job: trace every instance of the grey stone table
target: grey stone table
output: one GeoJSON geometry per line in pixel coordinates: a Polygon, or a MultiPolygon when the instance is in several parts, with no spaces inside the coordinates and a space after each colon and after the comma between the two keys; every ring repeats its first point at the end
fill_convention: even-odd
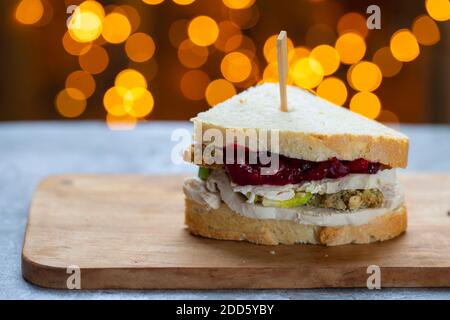
{"type": "MultiPolygon", "coordinates": [[[[401,299],[405,298],[422,299],[450,299],[450,289],[385,289],[374,291],[363,289],[263,290],[229,290],[213,291],[199,290],[117,291],[63,291],[38,288],[24,281],[21,276],[20,258],[30,199],[38,182],[47,175],[62,173],[132,173],[155,174],[176,174],[196,171],[191,165],[173,165],[170,156],[172,148],[176,143],[170,140],[172,131],[177,128],[192,129],[187,122],[153,122],[143,125],[132,131],[111,131],[101,122],[45,122],[25,123],[0,123],[0,298],[5,299],[224,299],[401,299]]],[[[408,171],[421,171],[450,172],[450,126],[419,126],[405,125],[399,129],[411,137],[410,163],[408,171]]]]}

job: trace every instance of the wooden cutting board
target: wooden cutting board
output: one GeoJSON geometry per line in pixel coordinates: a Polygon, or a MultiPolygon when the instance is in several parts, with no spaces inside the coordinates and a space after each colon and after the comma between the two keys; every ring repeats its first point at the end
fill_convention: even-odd
{"type": "MultiPolygon", "coordinates": [[[[406,190],[409,213],[409,227],[407,233],[394,240],[368,245],[349,245],[338,247],[327,247],[307,245],[283,246],[262,246],[241,242],[210,240],[190,235],[183,225],[184,197],[181,190],[183,176],[145,176],[68,175],[49,177],[39,185],[32,201],[22,256],[22,269],[24,278],[37,285],[54,288],[67,288],[68,277],[80,275],[81,289],[119,288],[140,289],[163,288],[283,288],[350,287],[366,287],[369,265],[380,266],[382,287],[437,287],[450,286],[450,175],[405,175],[400,178],[406,190]],[[69,266],[78,266],[80,270],[68,269],[69,266]]],[[[72,277],[70,283],[77,284],[72,277]]]]}

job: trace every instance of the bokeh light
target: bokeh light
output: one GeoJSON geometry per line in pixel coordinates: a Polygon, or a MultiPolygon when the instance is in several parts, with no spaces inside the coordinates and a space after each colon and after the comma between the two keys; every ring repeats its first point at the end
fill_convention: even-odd
{"type": "Polygon", "coordinates": [[[450,19],[450,4],[449,0],[426,0],[425,5],[426,5],[426,9],[428,13],[434,20],[441,21],[446,21],[450,19]]]}
{"type": "Polygon", "coordinates": [[[370,92],[376,90],[380,86],[382,79],[382,74],[378,66],[371,62],[366,61],[362,61],[352,66],[348,71],[347,78],[349,83],[355,90],[362,91],[368,91],[370,92]]]}
{"type": "MultiPolygon", "coordinates": [[[[109,89],[108,89],[104,95],[103,99],[103,103],[104,107],[107,111],[110,114],[118,117],[123,116],[127,114],[124,104],[123,97],[120,93],[118,88],[117,87],[113,87],[109,89]]],[[[122,93],[124,92],[123,90],[122,93]]]]}
{"type": "Polygon", "coordinates": [[[81,115],[85,111],[86,107],[86,101],[83,93],[77,89],[73,88],[67,88],[59,92],[55,100],[55,104],[56,108],[60,115],[69,118],[75,118],[81,115]]]}
{"type": "Polygon", "coordinates": [[[368,30],[366,22],[366,17],[359,13],[355,12],[350,12],[343,15],[339,20],[337,26],[338,34],[342,35],[349,32],[356,33],[365,38],[367,35],[369,30],[368,30]]]}
{"type": "Polygon", "coordinates": [[[142,0],[144,3],[152,5],[156,5],[160,4],[165,0],[142,0]]]}
{"type": "Polygon", "coordinates": [[[102,46],[93,45],[86,53],[79,56],[79,62],[80,66],[83,70],[92,74],[100,74],[105,70],[108,65],[109,61],[109,57],[107,52],[102,46]]]}
{"type": "Polygon", "coordinates": [[[128,57],[133,61],[138,62],[143,62],[147,61],[153,57],[155,50],[155,44],[151,36],[144,33],[135,33],[128,38],[125,45],[125,49],[128,57]]]}
{"type": "Polygon", "coordinates": [[[214,45],[218,49],[224,52],[227,52],[235,50],[241,45],[242,39],[241,30],[236,24],[231,21],[226,20],[221,22],[218,24],[219,30],[219,35],[214,45]]]}
{"type": "MultiPolygon", "coordinates": [[[[95,80],[91,74],[85,71],[78,70],[73,72],[66,77],[65,87],[68,89],[72,88],[77,90],[83,93],[84,98],[88,98],[91,97],[95,90],[96,86],[95,80]]],[[[76,96],[72,98],[78,99],[78,93],[75,91],[76,96]]],[[[66,92],[70,95],[73,91],[69,90],[66,92]]]]}
{"type": "MultiPolygon", "coordinates": [[[[278,33],[277,35],[273,35],[268,38],[265,42],[263,49],[263,54],[268,63],[277,61],[277,43],[278,33]]],[[[287,38],[288,52],[294,48],[294,47],[293,43],[291,39],[287,38]]]]}
{"type": "Polygon", "coordinates": [[[77,56],[84,54],[88,52],[92,45],[90,42],[85,43],[79,42],[74,40],[69,33],[70,32],[66,32],[63,37],[62,42],[64,48],[69,54],[77,56]]]}
{"type": "Polygon", "coordinates": [[[207,16],[198,16],[191,21],[188,26],[188,34],[191,41],[195,44],[199,46],[208,46],[213,44],[217,40],[219,33],[219,28],[215,20],[207,16]]]}
{"type": "Polygon", "coordinates": [[[340,36],[336,42],[335,47],[339,54],[342,63],[347,64],[353,64],[359,61],[364,57],[366,50],[366,45],[363,38],[358,34],[350,32],[351,33],[346,33],[340,36]]]}
{"type": "Polygon", "coordinates": [[[196,0],[171,0],[175,3],[181,5],[187,5],[191,4],[196,0]]]}
{"type": "Polygon", "coordinates": [[[319,85],[323,78],[324,74],[323,68],[319,62],[313,58],[309,57],[300,59],[295,65],[292,72],[292,76],[295,84],[302,88],[307,89],[311,89],[319,85]]]}
{"type": "Polygon", "coordinates": [[[68,24],[68,28],[69,32],[73,39],[79,42],[91,42],[97,39],[101,35],[103,26],[102,23],[103,16],[102,15],[103,11],[101,11],[94,1],[87,1],[75,9],[75,10],[69,20],[68,24]]]}
{"type": "Polygon", "coordinates": [[[233,52],[226,55],[223,59],[221,63],[221,71],[225,79],[235,83],[244,81],[250,76],[252,69],[252,65],[250,59],[244,54],[240,52],[233,52]]]}
{"type": "Polygon", "coordinates": [[[131,31],[131,25],[128,19],[124,14],[118,12],[114,12],[105,16],[103,23],[103,28],[102,35],[105,40],[110,43],[114,44],[118,44],[123,42],[127,40],[130,35],[131,31]]]}
{"type": "Polygon", "coordinates": [[[205,95],[207,101],[210,106],[214,106],[230,98],[236,94],[236,89],[232,83],[224,79],[218,79],[211,82],[208,86],[206,90],[205,95]]]}
{"type": "Polygon", "coordinates": [[[380,69],[384,77],[393,77],[401,71],[403,63],[399,61],[393,56],[389,47],[382,47],[376,51],[374,55],[372,60],[380,69]]]}
{"type": "Polygon", "coordinates": [[[337,105],[341,106],[345,103],[348,94],[347,89],[343,81],[335,77],[328,77],[323,80],[317,88],[317,95],[337,105]]]}
{"type": "Polygon", "coordinates": [[[323,69],[324,75],[329,75],[334,73],[339,67],[340,63],[340,59],[339,54],[335,48],[328,45],[320,45],[316,47],[311,51],[311,57],[318,61],[321,65],[323,69]]]}
{"type": "MultiPolygon", "coordinates": [[[[151,93],[146,88],[140,87],[135,87],[126,91],[123,97],[124,104],[124,108],[127,114],[136,118],[142,118],[150,114],[153,109],[154,105],[154,99],[151,93]]],[[[119,94],[121,92],[119,88],[119,94]]]]}
{"type": "Polygon", "coordinates": [[[40,21],[44,14],[44,8],[43,3],[39,0],[23,0],[19,2],[16,8],[15,15],[17,21],[23,24],[28,25],[36,24],[40,21]]]}
{"type": "Polygon", "coordinates": [[[147,89],[147,82],[144,76],[139,72],[133,69],[127,69],[120,72],[116,77],[115,81],[115,85],[120,95],[123,96],[127,93],[127,91],[131,90],[135,88],[142,88],[147,89]]]}
{"type": "Polygon", "coordinates": [[[417,39],[418,43],[422,44],[427,46],[436,44],[440,39],[440,33],[439,28],[435,21],[428,16],[423,15],[415,19],[412,26],[412,31],[417,39]]]}
{"type": "Polygon", "coordinates": [[[247,36],[235,35],[228,40],[225,46],[226,52],[234,51],[238,51],[244,54],[251,59],[255,58],[256,52],[256,47],[254,42],[251,38],[247,36]],[[231,49],[234,48],[236,49],[231,49]]]}
{"type": "Polygon", "coordinates": [[[392,35],[390,42],[390,48],[393,55],[397,60],[404,62],[408,62],[414,60],[419,55],[420,51],[419,45],[416,38],[412,32],[407,29],[400,29],[392,35]]]}
{"type": "Polygon", "coordinates": [[[376,119],[380,113],[381,109],[381,105],[380,101],[376,95],[370,92],[357,92],[352,98],[350,102],[350,110],[351,110],[364,116],[371,119],[376,119]]]}
{"type": "Polygon", "coordinates": [[[113,12],[117,12],[122,14],[126,16],[130,23],[131,27],[131,32],[134,32],[139,28],[141,21],[140,15],[138,11],[133,6],[129,5],[120,5],[113,10],[113,12]]]}
{"type": "Polygon", "coordinates": [[[210,78],[204,71],[198,70],[190,70],[184,74],[180,82],[180,87],[182,94],[186,97],[191,100],[202,100],[205,96],[205,92],[207,87],[210,82],[210,78]]]}
{"type": "Polygon", "coordinates": [[[302,58],[307,57],[310,55],[310,51],[307,47],[299,46],[300,47],[296,47],[288,52],[289,71],[290,71],[298,60],[302,58]]]}
{"type": "Polygon", "coordinates": [[[244,9],[249,7],[253,5],[255,1],[256,0],[223,0],[224,5],[231,9],[244,9]]]}
{"type": "Polygon", "coordinates": [[[198,46],[190,41],[191,40],[187,39],[181,43],[178,49],[178,58],[182,65],[189,68],[197,68],[203,65],[207,61],[208,57],[208,50],[206,47],[198,46]]]}

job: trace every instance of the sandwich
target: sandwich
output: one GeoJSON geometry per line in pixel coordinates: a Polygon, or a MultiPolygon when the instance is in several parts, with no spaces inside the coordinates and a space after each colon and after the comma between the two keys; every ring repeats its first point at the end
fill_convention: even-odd
{"type": "Polygon", "coordinates": [[[305,90],[291,86],[287,86],[288,112],[279,111],[279,88],[277,84],[267,83],[251,88],[200,114],[191,120],[194,125],[193,143],[184,154],[184,159],[199,166],[198,176],[186,179],[183,186],[185,197],[185,223],[192,234],[214,239],[245,241],[265,245],[292,244],[314,244],[330,246],[349,244],[364,244],[391,239],[403,233],[407,226],[407,211],[405,207],[403,191],[396,174],[396,168],[405,168],[407,164],[409,140],[401,133],[342,107],[337,106],[305,90]]]}

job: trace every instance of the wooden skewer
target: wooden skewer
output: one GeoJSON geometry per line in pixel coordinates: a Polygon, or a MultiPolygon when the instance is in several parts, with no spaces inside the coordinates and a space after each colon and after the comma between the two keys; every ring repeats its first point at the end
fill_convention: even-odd
{"type": "Polygon", "coordinates": [[[277,39],[277,51],[278,71],[279,77],[280,99],[280,109],[283,113],[288,111],[287,98],[287,87],[288,65],[288,56],[287,39],[287,35],[286,31],[281,31],[277,39]]]}

